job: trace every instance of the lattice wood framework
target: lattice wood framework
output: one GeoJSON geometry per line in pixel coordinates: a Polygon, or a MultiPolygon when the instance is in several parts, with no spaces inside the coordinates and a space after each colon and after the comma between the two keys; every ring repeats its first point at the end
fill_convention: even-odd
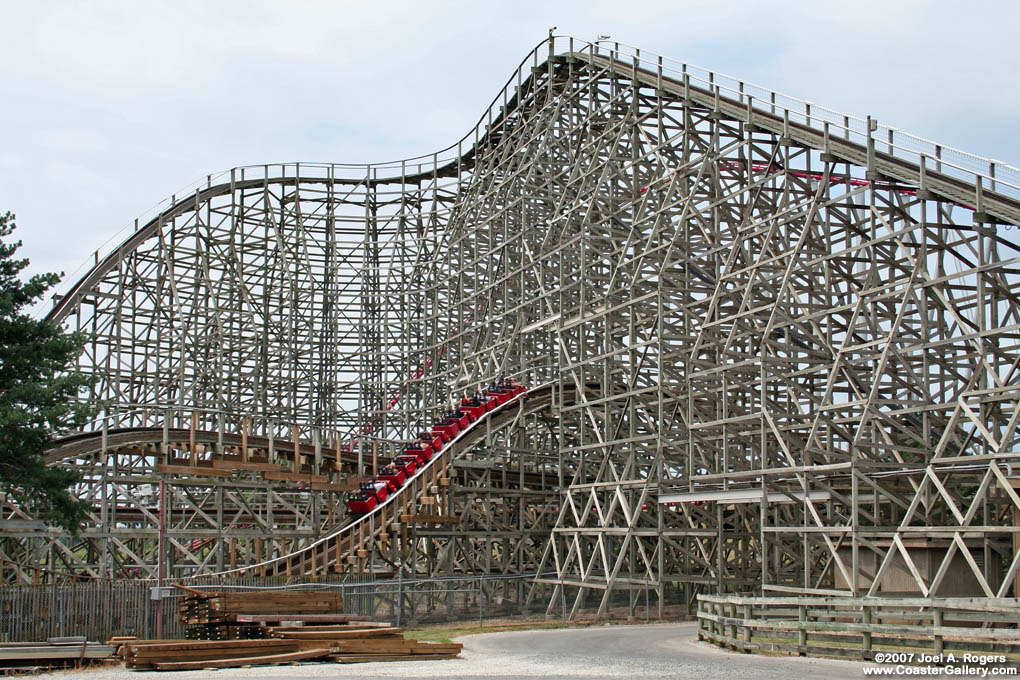
{"type": "MultiPolygon", "coordinates": [[[[320,476],[337,488],[370,468],[374,440],[410,438],[449,397],[509,374],[528,385],[553,384],[551,403],[461,452],[444,474],[446,484],[414,497],[420,506],[376,529],[361,558],[319,556],[280,562],[315,569],[398,569],[431,574],[536,572],[550,608],[610,607],[616,594],[633,607],[642,591],[655,593],[659,605],[703,590],[816,594],[1010,594],[1018,567],[1016,490],[1020,306],[1015,225],[1020,224],[1019,172],[714,74],[621,47],[559,39],[535,49],[467,138],[434,156],[371,166],[272,166],[238,169],[178,201],[116,249],[57,304],[52,316],[95,338],[79,365],[101,378],[92,399],[111,401],[106,428],[183,427],[192,412],[212,443],[202,451],[176,440],[191,463],[242,455],[233,438],[246,429],[269,442],[296,440],[312,449],[282,464],[283,471],[320,476]]],[[[82,459],[97,508],[96,525],[79,542],[33,530],[3,538],[4,558],[23,568],[47,549],[66,556],[43,561],[57,571],[108,562],[153,565],[153,538],[111,548],[112,511],[146,484],[169,485],[182,532],[216,532],[210,554],[221,554],[247,512],[273,548],[231,559],[197,557],[176,576],[214,572],[287,554],[346,521],[333,489],[304,490],[235,475],[192,487],[158,470],[159,456],[121,452],[82,459]],[[265,517],[288,506],[292,525],[265,517]]],[[[8,527],[20,510],[7,507],[8,527]]]]}

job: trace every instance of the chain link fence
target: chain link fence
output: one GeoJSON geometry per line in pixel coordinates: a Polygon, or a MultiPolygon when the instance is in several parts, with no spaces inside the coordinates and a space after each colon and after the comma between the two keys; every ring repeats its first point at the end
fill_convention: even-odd
{"type": "MultiPolygon", "coordinates": [[[[324,578],[314,583],[286,584],[283,579],[242,579],[196,585],[189,581],[188,587],[200,590],[244,592],[285,589],[298,591],[342,593],[346,613],[405,627],[451,622],[468,622],[481,625],[489,619],[544,613],[551,594],[551,586],[534,583],[535,574],[527,575],[473,577],[372,579],[370,575],[324,578]],[[523,608],[533,587],[531,611],[526,613],[523,608]]],[[[171,587],[156,588],[151,581],[121,581],[59,585],[11,586],[0,588],[0,642],[37,641],[60,636],[85,636],[91,640],[106,640],[113,636],[135,636],[142,639],[183,639],[184,631],[178,619],[178,605],[187,592],[171,587]]]]}

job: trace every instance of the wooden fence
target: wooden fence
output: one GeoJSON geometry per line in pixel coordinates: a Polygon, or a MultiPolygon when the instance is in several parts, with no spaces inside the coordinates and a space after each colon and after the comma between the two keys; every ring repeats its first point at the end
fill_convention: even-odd
{"type": "Polygon", "coordinates": [[[757,651],[790,654],[838,656],[873,660],[876,652],[909,650],[937,655],[950,652],[992,651],[1001,654],[1020,654],[1020,600],[1013,598],[897,598],[785,597],[753,597],[703,594],[698,596],[697,618],[699,639],[747,652],[757,651]]]}

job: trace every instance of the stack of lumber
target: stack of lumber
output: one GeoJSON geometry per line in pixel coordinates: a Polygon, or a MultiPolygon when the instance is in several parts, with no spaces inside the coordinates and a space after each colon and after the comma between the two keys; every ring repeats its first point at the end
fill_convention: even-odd
{"type": "Polygon", "coordinates": [[[302,650],[301,645],[293,641],[264,639],[241,641],[137,641],[123,643],[119,652],[128,668],[156,670],[196,670],[208,668],[221,668],[258,665],[272,665],[325,657],[329,652],[328,648],[302,650]]]}
{"type": "Polygon", "coordinates": [[[207,640],[216,641],[261,639],[266,637],[264,628],[256,624],[210,623],[204,624],[189,625],[184,627],[185,638],[189,640],[207,640]]]}
{"type": "Polygon", "coordinates": [[[463,648],[459,643],[447,644],[421,642],[403,638],[403,629],[391,627],[385,624],[357,624],[359,625],[337,626],[271,627],[267,630],[273,638],[299,641],[306,645],[328,645],[331,651],[328,657],[341,663],[355,663],[375,661],[425,660],[455,658],[463,648]]]}
{"type": "Polygon", "coordinates": [[[323,623],[342,623],[360,618],[344,614],[342,597],[339,593],[321,592],[265,591],[236,593],[208,592],[187,589],[188,594],[179,604],[179,618],[188,640],[226,641],[260,639],[265,637],[264,630],[260,624],[290,622],[300,623],[311,620],[323,623]]]}
{"type": "Polygon", "coordinates": [[[353,625],[265,627],[271,638],[254,640],[212,641],[182,641],[134,640],[121,642],[119,653],[129,668],[156,670],[188,670],[266,665],[289,664],[305,661],[352,663],[376,661],[426,660],[455,658],[461,650],[460,644],[426,643],[404,639],[401,629],[382,624],[365,623],[353,625]]]}
{"type": "Polygon", "coordinates": [[[453,658],[461,651],[460,644],[430,644],[404,639],[401,629],[384,624],[367,622],[366,617],[344,614],[342,596],[335,592],[279,591],[233,592],[205,592],[177,586],[188,593],[179,605],[179,618],[188,640],[183,642],[134,640],[122,641],[119,653],[131,669],[180,670],[278,664],[312,660],[352,663],[371,661],[419,660],[453,658]]]}
{"type": "Polygon", "coordinates": [[[235,593],[211,592],[206,593],[191,591],[179,605],[181,621],[186,624],[219,623],[234,621],[240,616],[248,615],[259,616],[286,615],[289,619],[295,615],[335,615],[344,613],[341,593],[320,592],[266,591],[235,593]]]}

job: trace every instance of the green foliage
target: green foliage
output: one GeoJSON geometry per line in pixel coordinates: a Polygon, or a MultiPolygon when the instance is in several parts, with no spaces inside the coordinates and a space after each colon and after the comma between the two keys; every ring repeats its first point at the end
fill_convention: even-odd
{"type": "Polygon", "coordinates": [[[28,259],[16,259],[15,254],[22,242],[8,240],[15,228],[14,217],[10,212],[0,216],[0,492],[7,493],[38,518],[76,533],[85,519],[87,505],[67,491],[79,478],[73,470],[45,466],[44,453],[53,429],[83,426],[91,414],[89,408],[77,399],[79,389],[91,383],[87,377],[64,370],[81,351],[85,339],[79,334],[65,333],[61,328],[33,319],[24,311],[41,299],[60,277],[53,273],[36,275],[23,282],[19,274],[29,265],[28,259]]]}

